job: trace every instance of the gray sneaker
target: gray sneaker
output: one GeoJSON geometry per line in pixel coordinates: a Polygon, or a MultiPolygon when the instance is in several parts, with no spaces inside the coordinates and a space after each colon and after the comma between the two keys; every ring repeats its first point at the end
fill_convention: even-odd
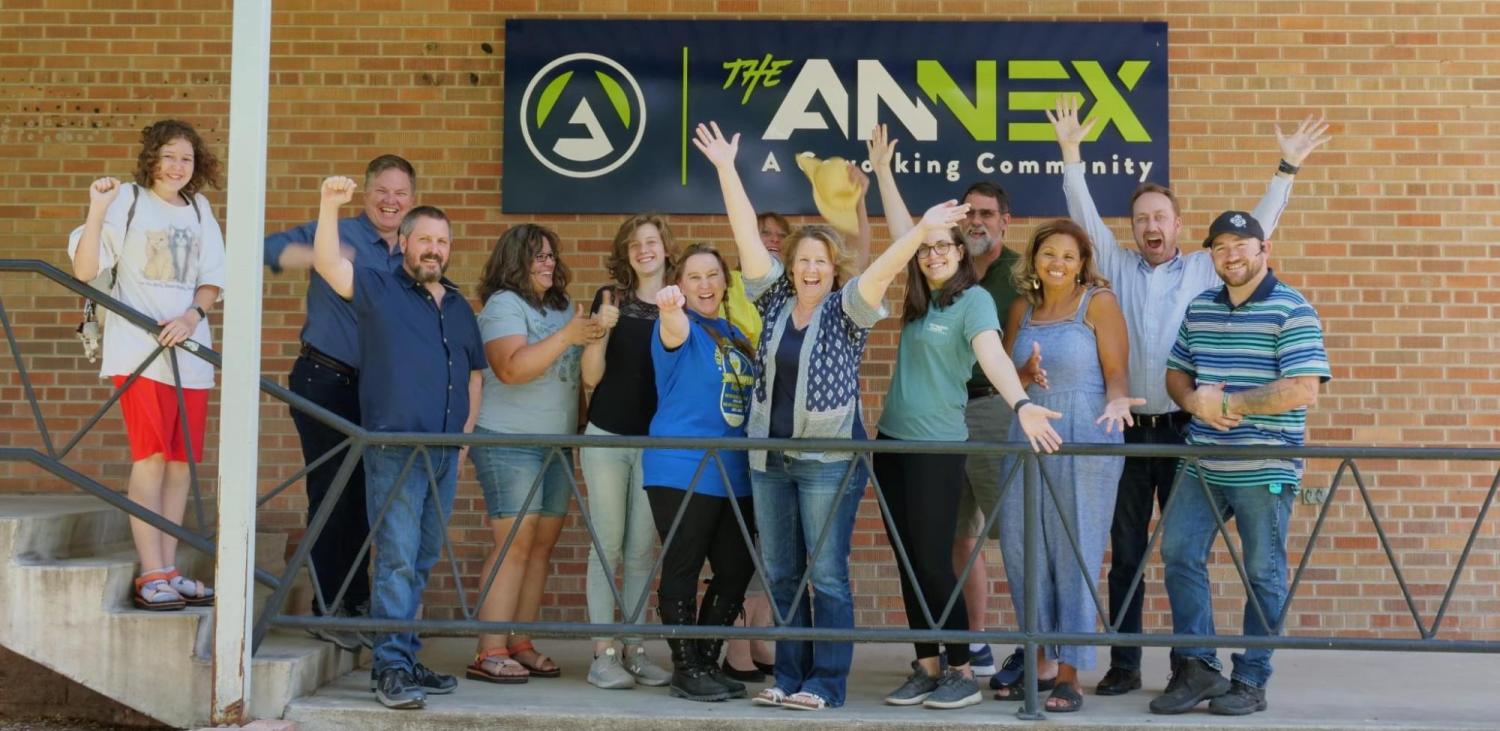
{"type": "Polygon", "coordinates": [[[939,678],[928,676],[919,666],[900,687],[885,697],[884,702],[890,705],[907,706],[921,704],[939,687],[939,678]]]}
{"type": "Polygon", "coordinates": [[[646,653],[645,647],[638,646],[627,646],[621,662],[625,670],[634,677],[636,684],[652,687],[663,687],[669,685],[671,680],[671,673],[653,662],[646,653]]]}
{"type": "Polygon", "coordinates": [[[587,679],[590,684],[602,689],[626,689],[633,688],[636,682],[632,675],[622,665],[615,647],[611,647],[596,657],[590,666],[587,679]]]}
{"type": "Polygon", "coordinates": [[[974,678],[966,676],[957,670],[949,668],[937,682],[937,687],[922,703],[923,707],[937,709],[955,709],[977,704],[981,701],[982,696],[978,683],[974,678]]]}

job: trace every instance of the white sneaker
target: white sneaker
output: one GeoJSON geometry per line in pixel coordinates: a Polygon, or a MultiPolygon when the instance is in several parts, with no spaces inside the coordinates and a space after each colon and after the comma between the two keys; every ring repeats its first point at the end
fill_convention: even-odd
{"type": "Polygon", "coordinates": [[[634,687],[636,683],[635,679],[632,675],[622,664],[615,648],[611,646],[603,653],[597,656],[591,664],[587,677],[589,683],[601,689],[629,689],[634,687]]]}

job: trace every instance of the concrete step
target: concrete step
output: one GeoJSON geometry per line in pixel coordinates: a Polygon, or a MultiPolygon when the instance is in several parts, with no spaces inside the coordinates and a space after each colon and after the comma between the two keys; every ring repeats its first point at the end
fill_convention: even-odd
{"type": "MultiPolygon", "coordinates": [[[[390,710],[379,705],[368,690],[368,670],[354,672],[289,705],[285,718],[297,722],[300,731],[393,731],[416,728],[433,728],[490,731],[496,728],[593,731],[604,727],[612,731],[893,731],[923,729],[956,731],[995,727],[1105,731],[1375,731],[1489,731],[1496,728],[1500,702],[1492,688],[1500,672],[1500,656],[1310,651],[1277,651],[1267,711],[1237,718],[1208,715],[1205,707],[1179,716],[1152,715],[1148,701],[1163,690],[1167,677],[1167,650],[1151,647],[1144,652],[1144,689],[1116,697],[1094,696],[1093,688],[1108,667],[1108,650],[1098,650],[1096,669],[1080,671],[1085,704],[1080,713],[1053,713],[1042,723],[1017,719],[1018,702],[994,701],[986,683],[982,683],[984,701],[975,706],[945,711],[883,705],[882,697],[905,680],[913,653],[911,645],[856,645],[846,706],[809,713],[756,706],[745,700],[701,704],[671,697],[667,688],[596,689],[585,682],[592,647],[589,641],[539,640],[538,645],[564,668],[560,679],[533,679],[525,685],[502,686],[462,679],[454,695],[429,697],[424,711],[390,710]]],[[[420,659],[438,672],[457,673],[472,659],[473,639],[441,638],[429,641],[420,659]]],[[[669,656],[663,643],[652,641],[646,644],[653,658],[666,667],[669,656]]],[[[748,684],[752,695],[768,684],[748,684]]],[[[1009,654],[1009,647],[994,647],[998,655],[1009,654]]]]}
{"type": "MultiPolygon", "coordinates": [[[[0,496],[0,644],[102,694],[168,724],[181,727],[204,725],[210,711],[212,607],[156,612],[134,609],[130,599],[138,566],[125,514],[89,496],[0,496]]],[[[352,669],[357,657],[299,633],[273,632],[252,661],[252,715],[279,718],[289,701],[352,669]]],[[[275,573],[284,569],[285,537],[278,535],[257,538],[257,564],[275,573]]],[[[186,574],[212,582],[213,557],[191,549],[180,549],[176,564],[186,574]]],[[[292,599],[307,604],[306,573],[300,574],[292,599]]],[[[257,586],[257,612],[271,593],[257,586]]]]}
{"type": "Polygon", "coordinates": [[[7,495],[0,495],[0,550],[7,556],[49,558],[90,555],[99,547],[130,540],[128,516],[90,495],[7,495]]]}

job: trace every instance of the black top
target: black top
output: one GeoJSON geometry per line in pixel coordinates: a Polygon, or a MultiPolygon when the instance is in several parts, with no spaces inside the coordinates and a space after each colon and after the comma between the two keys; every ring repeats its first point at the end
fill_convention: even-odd
{"type": "Polygon", "coordinates": [[[653,327],[659,316],[658,307],[653,303],[641,302],[632,291],[623,295],[612,285],[596,291],[590,312],[598,312],[604,291],[611,291],[620,310],[620,318],[609,338],[605,352],[606,366],[604,374],[594,391],[589,405],[588,421],[597,427],[618,435],[648,435],[651,420],[656,410],[657,396],[650,347],[653,327]]]}
{"type": "Polygon", "coordinates": [[[800,357],[805,338],[806,328],[798,329],[791,320],[789,313],[786,327],[781,337],[777,351],[774,356],[776,360],[776,373],[771,396],[771,410],[768,437],[773,438],[788,438],[793,436],[795,399],[800,357]]]}

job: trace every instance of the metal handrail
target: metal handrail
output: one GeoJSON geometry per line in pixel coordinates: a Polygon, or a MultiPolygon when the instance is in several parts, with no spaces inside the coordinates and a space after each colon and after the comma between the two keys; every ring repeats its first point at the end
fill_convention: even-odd
{"type": "MultiPolygon", "coordinates": [[[[594,637],[604,633],[646,638],[735,638],[897,642],[1018,642],[1027,646],[1025,718],[1041,718],[1035,689],[1037,648],[1042,644],[1078,645],[1193,646],[1500,653],[1500,641],[1436,639],[1446,612],[1500,485],[1500,471],[1492,481],[1432,624],[1424,624],[1356,460],[1454,460],[1500,462],[1500,448],[1307,446],[1301,447],[1251,447],[1121,444],[1066,444],[1058,456],[1179,457],[1194,463],[1205,457],[1337,459],[1339,464],[1275,624],[1264,614],[1222,517],[1216,521],[1258,619],[1272,632],[1266,636],[1221,635],[1123,634],[1106,618],[1094,575],[1087,578],[1105,633],[1040,632],[1036,606],[1042,490],[1057,490],[1039,469],[1043,485],[1024,478],[1024,565],[1028,567],[1020,631],[954,631],[941,628],[984,544],[978,541],[940,615],[933,617],[928,597],[918,595],[928,629],[888,628],[786,628],[787,617],[773,604],[774,628],[640,624],[649,597],[644,593],[629,605],[611,582],[618,607],[631,607],[623,624],[484,622],[474,618],[494,580],[500,561],[484,580],[472,612],[452,547],[445,532],[442,543],[465,616],[460,620],[383,620],[330,616],[306,617],[280,614],[297,572],[301,570],[363,451],[374,446],[413,447],[405,471],[422,464],[431,490],[436,491],[429,448],[520,446],[547,448],[547,462],[564,457],[563,449],[596,447],[705,449],[705,454],[688,489],[690,495],[707,468],[725,472],[718,452],[749,450],[855,453],[839,491],[854,488],[855,461],[863,462],[884,516],[890,514],[870,460],[873,453],[947,453],[1009,455],[1016,460],[1001,489],[1007,490],[1025,461],[1044,459],[1019,443],[866,441],[823,439],[668,438],[635,436],[448,434],[372,432],[350,423],[272,381],[261,379],[261,391],[346,435],[348,439],[271,491],[278,494],[319,464],[346,450],[332,486],[280,577],[256,569],[256,580],[274,589],[255,625],[255,647],[272,627],[383,632],[418,631],[436,636],[516,631],[564,637],[594,637]],[[1417,639],[1284,636],[1284,624],[1328,514],[1346,474],[1355,482],[1412,615],[1417,639]]],[[[28,461],[175,536],[194,549],[213,551],[213,539],[190,532],[60,463],[77,438],[60,455],[47,438],[45,454],[34,449],[0,448],[0,461],[28,461]]],[[[150,331],[158,326],[147,317],[41,261],[0,260],[0,270],[40,273],[150,331]]],[[[581,489],[568,468],[570,487],[581,507],[584,524],[596,549],[601,547],[581,489]]],[[[764,569],[737,501],[729,501],[757,569],[764,569]]],[[[901,537],[895,534],[891,545],[902,571],[913,574],[901,537]]],[[[350,584],[351,572],[330,604],[314,581],[317,604],[325,609],[338,604],[350,584]]],[[[1075,560],[1084,563],[1076,527],[1062,519],[1075,560]]],[[[189,351],[218,367],[219,354],[195,343],[189,351]]],[[[544,468],[532,483],[522,511],[539,496],[544,468]]],[[[1166,520],[1159,520],[1148,544],[1148,556],[1160,538],[1166,520]]],[[[1131,596],[1141,587],[1147,567],[1143,562],[1130,587],[1131,596]]],[[[811,559],[793,605],[810,587],[811,559]]],[[[831,516],[813,547],[814,556],[824,547],[831,516]]],[[[501,547],[502,562],[515,537],[519,521],[501,547]]],[[[39,420],[40,410],[28,380],[25,391],[39,420]]],[[[670,543],[683,514],[680,509],[663,543],[670,543]]],[[[377,527],[396,495],[394,491],[377,516],[377,527]]],[[[987,528],[998,519],[999,502],[984,523],[987,528]]],[[[19,347],[4,320],[19,367],[19,347]]],[[[361,552],[370,550],[374,527],[361,552]]]]}

